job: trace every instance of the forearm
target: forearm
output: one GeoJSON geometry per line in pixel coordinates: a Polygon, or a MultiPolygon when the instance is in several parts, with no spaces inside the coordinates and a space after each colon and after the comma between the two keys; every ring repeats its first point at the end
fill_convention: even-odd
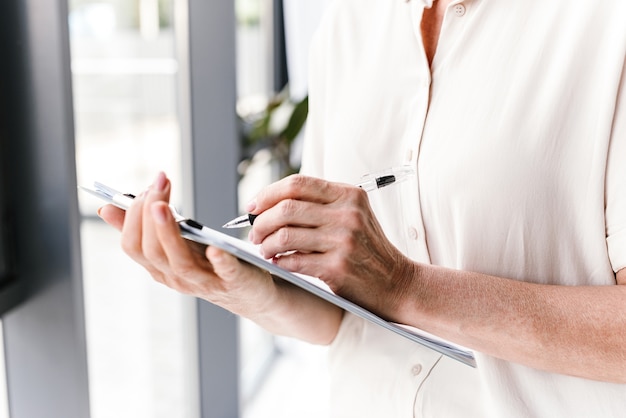
{"type": "Polygon", "coordinates": [[[372,311],[389,320],[412,325],[489,355],[549,371],[605,381],[626,382],[626,273],[623,269],[616,277],[618,285],[598,287],[545,286],[479,274],[417,264],[409,260],[387,240],[369,205],[367,194],[359,188],[302,176],[291,176],[263,190],[248,211],[259,215],[250,234],[250,241],[261,246],[262,253],[268,258],[287,253],[273,260],[277,265],[288,270],[320,278],[337,294],[372,311]]]}
{"type": "Polygon", "coordinates": [[[584,287],[539,285],[474,273],[457,271],[431,266],[418,266],[418,279],[414,281],[401,306],[398,319],[489,355],[548,371],[599,380],[626,383],[626,285],[584,287]]]}

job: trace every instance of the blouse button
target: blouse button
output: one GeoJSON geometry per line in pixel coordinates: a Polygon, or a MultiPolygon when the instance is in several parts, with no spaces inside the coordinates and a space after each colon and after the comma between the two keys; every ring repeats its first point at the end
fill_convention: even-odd
{"type": "Polygon", "coordinates": [[[461,17],[465,15],[466,10],[465,6],[462,4],[458,4],[454,6],[454,12],[457,17],[461,17]]]}
{"type": "Polygon", "coordinates": [[[410,239],[415,240],[418,238],[418,233],[416,229],[417,228],[411,227],[408,230],[408,234],[410,239]]]}
{"type": "Polygon", "coordinates": [[[415,364],[411,369],[411,373],[415,376],[419,375],[421,373],[422,369],[422,365],[420,364],[415,364]]]}

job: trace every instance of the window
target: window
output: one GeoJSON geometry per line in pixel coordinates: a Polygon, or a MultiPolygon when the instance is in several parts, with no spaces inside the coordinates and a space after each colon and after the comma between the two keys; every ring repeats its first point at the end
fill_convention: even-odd
{"type": "MultiPolygon", "coordinates": [[[[176,185],[180,185],[180,133],[177,111],[176,87],[178,66],[175,56],[173,21],[173,5],[171,0],[72,0],[70,4],[70,28],[75,119],[78,185],[99,181],[118,189],[136,193],[150,185],[159,170],[166,171],[176,185]]],[[[152,417],[193,416],[194,405],[187,397],[194,378],[188,375],[186,317],[189,301],[184,297],[156,283],[120,250],[118,233],[94,216],[100,202],[81,194],[79,198],[83,217],[81,232],[86,322],[92,417],[152,417]]],[[[182,191],[174,187],[172,201],[180,206],[182,191]]]]}

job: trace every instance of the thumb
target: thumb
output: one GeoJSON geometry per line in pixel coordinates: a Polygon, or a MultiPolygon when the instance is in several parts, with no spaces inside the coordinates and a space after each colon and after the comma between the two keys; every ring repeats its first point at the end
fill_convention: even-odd
{"type": "Polygon", "coordinates": [[[227,281],[248,279],[252,276],[259,275],[270,277],[269,273],[264,272],[252,265],[245,262],[243,262],[231,254],[223,250],[213,246],[209,246],[206,250],[206,256],[213,268],[214,273],[223,280],[227,281]]]}
{"type": "Polygon", "coordinates": [[[241,267],[238,259],[225,251],[219,248],[212,246],[208,246],[206,250],[206,256],[213,267],[214,272],[223,279],[228,279],[233,278],[238,274],[241,267]]]}

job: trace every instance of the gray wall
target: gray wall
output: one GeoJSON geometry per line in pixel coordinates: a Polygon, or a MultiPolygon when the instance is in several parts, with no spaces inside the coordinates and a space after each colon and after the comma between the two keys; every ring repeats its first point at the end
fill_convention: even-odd
{"type": "MultiPolygon", "coordinates": [[[[237,213],[237,188],[238,176],[236,169],[239,158],[239,143],[237,131],[236,107],[235,26],[234,1],[208,2],[204,0],[189,0],[187,10],[179,11],[178,21],[188,21],[188,27],[177,32],[181,81],[180,113],[183,126],[183,159],[185,191],[186,200],[185,205],[197,220],[211,227],[217,228],[237,213]]],[[[197,333],[198,337],[200,410],[202,418],[226,418],[239,416],[239,377],[238,320],[236,316],[206,302],[200,300],[197,305],[197,333]]]]}

